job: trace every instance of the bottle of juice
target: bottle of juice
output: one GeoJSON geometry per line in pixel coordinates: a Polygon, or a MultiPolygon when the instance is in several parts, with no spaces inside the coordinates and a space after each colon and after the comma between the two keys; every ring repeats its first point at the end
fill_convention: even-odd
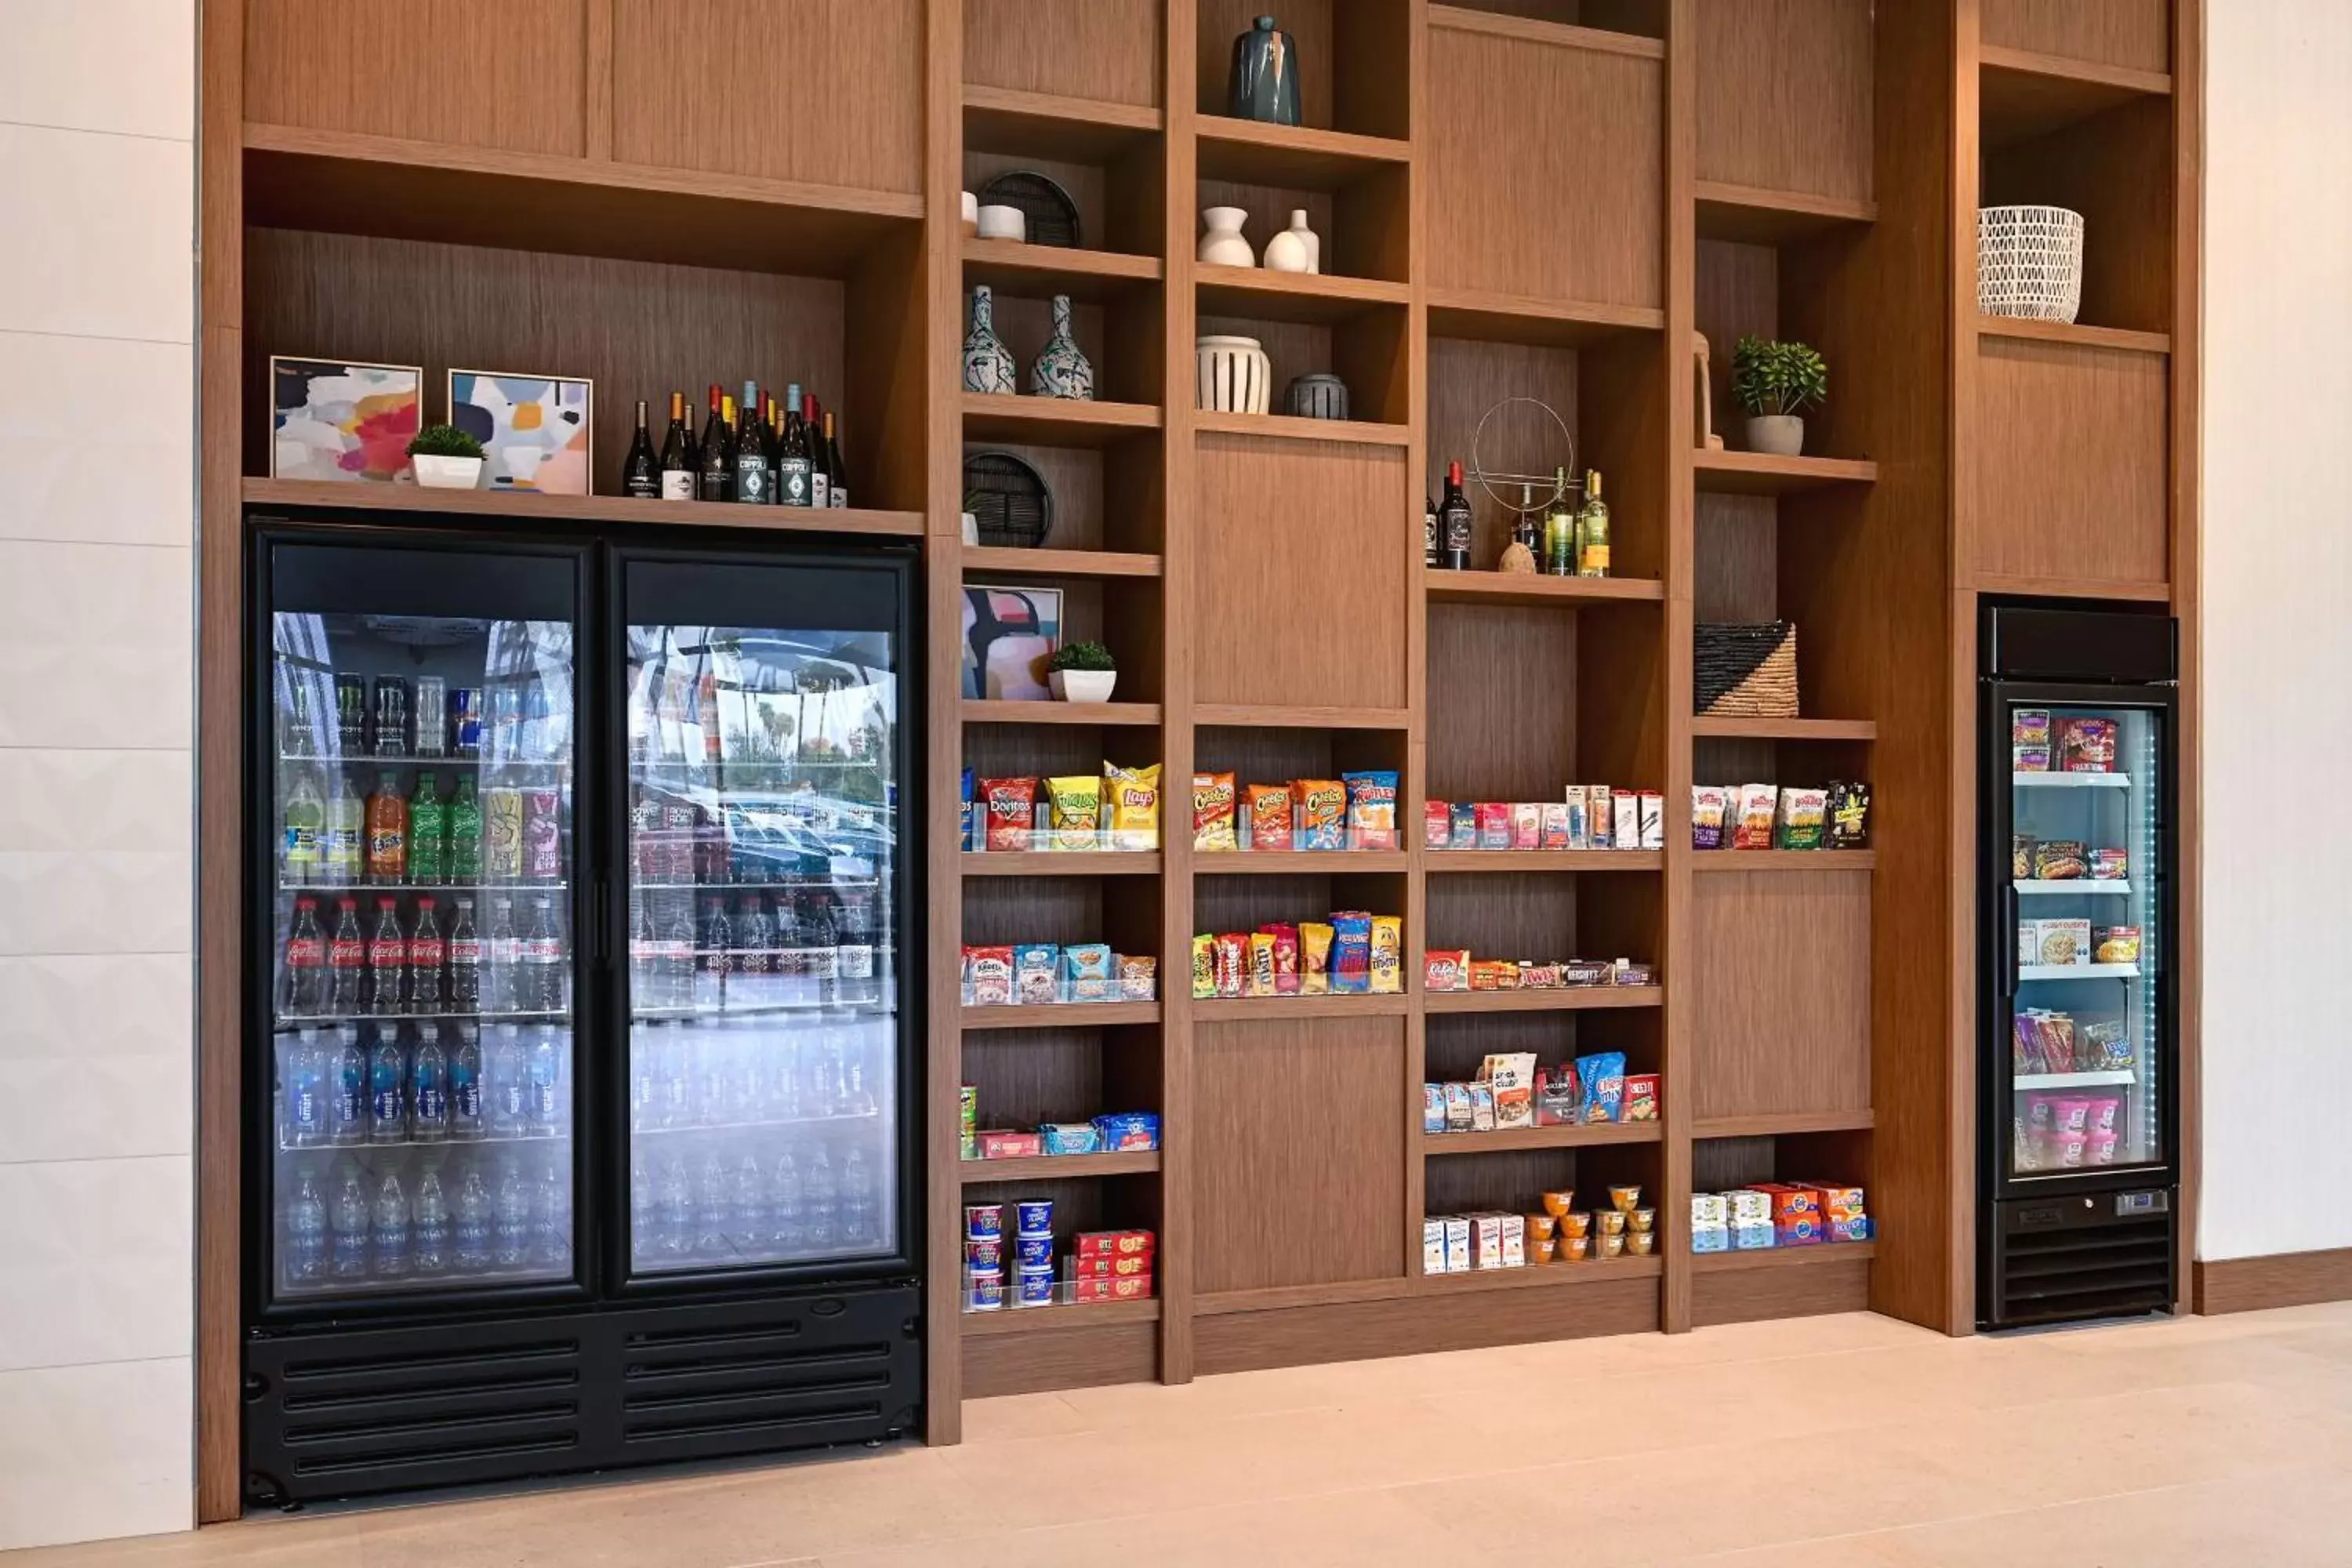
{"type": "Polygon", "coordinates": [[[409,805],[398,795],[396,776],[392,771],[381,773],[378,789],[367,804],[367,870],[370,882],[378,885],[399,885],[406,881],[409,860],[409,805]]]}

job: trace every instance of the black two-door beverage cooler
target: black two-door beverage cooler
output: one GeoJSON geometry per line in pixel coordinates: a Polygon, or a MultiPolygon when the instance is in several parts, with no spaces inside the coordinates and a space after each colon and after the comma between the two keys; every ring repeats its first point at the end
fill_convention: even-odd
{"type": "Polygon", "coordinates": [[[261,1506],[877,1440],[914,1429],[921,1403],[920,973],[920,855],[901,852],[901,828],[919,824],[920,701],[914,553],[904,547],[747,542],[683,550],[621,531],[348,526],[325,514],[249,520],[243,1445],[248,1503],[261,1506]]]}
{"type": "Polygon", "coordinates": [[[2179,741],[2177,624],[2165,614],[1993,603],[1980,619],[1980,861],[1978,1322],[1994,1329],[2169,1310],[2178,1298],[2179,1091],[2178,905],[2179,741]]]}

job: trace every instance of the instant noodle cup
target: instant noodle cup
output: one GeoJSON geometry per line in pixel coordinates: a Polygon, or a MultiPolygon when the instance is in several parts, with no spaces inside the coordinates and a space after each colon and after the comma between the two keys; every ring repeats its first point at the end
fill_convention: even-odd
{"type": "Polygon", "coordinates": [[[1612,1185],[1608,1190],[1612,1207],[1621,1214],[1628,1213],[1639,1206],[1642,1189],[1639,1185],[1612,1185]]]}
{"type": "Polygon", "coordinates": [[[1561,1237],[1558,1243],[1559,1258],[1564,1261],[1578,1262],[1585,1260],[1591,1256],[1591,1241],[1589,1237],[1580,1234],[1561,1237]]]}
{"type": "Polygon", "coordinates": [[[2088,1099],[2086,1129],[2093,1133],[2112,1133],[2116,1131],[2121,1110],[2121,1098],[2114,1096],[2095,1096],[2088,1099]]]}
{"type": "Polygon", "coordinates": [[[1574,1194],[1573,1190],[1558,1190],[1542,1193],[1540,1202],[1545,1213],[1557,1220],[1563,1219],[1572,1211],[1574,1194]]]}
{"type": "Polygon", "coordinates": [[[1635,1234],[1644,1234],[1654,1230],[1656,1212],[1654,1208],[1641,1207],[1628,1211],[1626,1215],[1629,1229],[1635,1234]]]}
{"type": "Polygon", "coordinates": [[[1633,1254],[1638,1256],[1648,1256],[1652,1254],[1655,1239],[1654,1233],[1645,1230],[1633,1232],[1623,1238],[1633,1254]]]}
{"type": "Polygon", "coordinates": [[[2106,1165],[2114,1163],[2119,1135],[2114,1130],[2089,1131],[2084,1139],[2084,1163],[2094,1166],[2106,1165]]]}
{"type": "Polygon", "coordinates": [[[2057,1130],[2079,1136],[2089,1129],[2091,1101],[2087,1097],[2062,1096],[2052,1100],[2053,1125],[2057,1130]]]}
{"type": "Polygon", "coordinates": [[[1626,1212],[1616,1210],[1597,1211],[1594,1216],[1598,1234],[1603,1237],[1622,1237],[1627,1229],[1628,1218],[1626,1212]]]}

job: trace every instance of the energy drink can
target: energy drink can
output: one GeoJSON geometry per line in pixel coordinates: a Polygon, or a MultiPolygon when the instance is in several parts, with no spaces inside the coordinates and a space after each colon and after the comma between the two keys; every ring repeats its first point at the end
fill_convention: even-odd
{"type": "Polygon", "coordinates": [[[445,681],[439,677],[418,676],[415,683],[415,754],[419,757],[440,757],[446,754],[446,728],[445,719],[446,698],[445,681]]]}
{"type": "Polygon", "coordinates": [[[474,688],[454,688],[447,692],[446,706],[452,755],[463,758],[478,758],[481,752],[483,721],[481,689],[474,688]]]}

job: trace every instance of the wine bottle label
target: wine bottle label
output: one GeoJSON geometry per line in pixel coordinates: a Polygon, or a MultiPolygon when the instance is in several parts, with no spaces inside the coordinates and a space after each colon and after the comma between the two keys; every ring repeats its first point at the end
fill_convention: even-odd
{"type": "Polygon", "coordinates": [[[737,500],[748,504],[762,504],[768,500],[768,472],[763,463],[755,458],[739,460],[737,471],[737,500]]]}
{"type": "Polygon", "coordinates": [[[787,458],[780,460],[778,475],[781,505],[807,508],[811,503],[812,469],[809,459],[803,458],[787,458]]]}
{"type": "Polygon", "coordinates": [[[1445,547],[1450,552],[1467,552],[1471,548],[1473,533],[1473,517],[1469,509],[1449,510],[1444,520],[1445,547]]]}
{"type": "Polygon", "coordinates": [[[835,484],[830,488],[830,506],[835,509],[848,509],[851,505],[848,489],[845,484],[835,484]]]}
{"type": "Polygon", "coordinates": [[[661,476],[661,499],[667,500],[691,500],[695,498],[696,478],[693,473],[683,470],[667,470],[661,476]]]}
{"type": "Polygon", "coordinates": [[[812,468],[810,478],[810,506],[819,509],[825,509],[831,506],[828,477],[822,471],[812,468]]]}
{"type": "Polygon", "coordinates": [[[656,499],[661,492],[661,482],[655,478],[642,473],[632,473],[625,481],[625,493],[631,499],[656,499]]]}

